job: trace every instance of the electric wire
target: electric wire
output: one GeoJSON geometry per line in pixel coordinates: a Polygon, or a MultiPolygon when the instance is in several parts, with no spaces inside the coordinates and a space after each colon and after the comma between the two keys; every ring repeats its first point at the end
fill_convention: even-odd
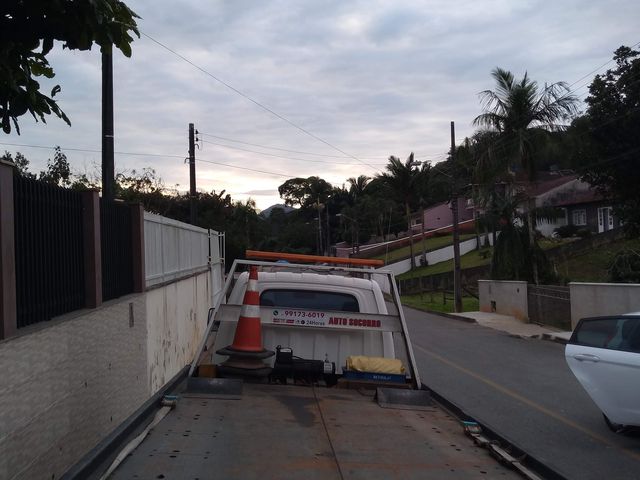
{"type": "Polygon", "coordinates": [[[206,140],[201,140],[203,143],[236,150],[262,155],[279,158],[297,161],[317,163],[340,166],[350,166],[359,165],[361,164],[338,162],[332,162],[323,160],[319,160],[298,158],[286,156],[270,153],[253,150],[240,147],[223,144],[206,140]]]}
{"type": "Polygon", "coordinates": [[[246,94],[190,60],[174,50],[142,31],[140,31],[141,34],[158,45],[189,64],[227,88],[264,110],[288,124],[294,128],[337,151],[345,156],[353,159],[377,171],[380,169],[348,153],[304,128],[291,121],[282,115],[246,94]]]}
{"type": "MultiPolygon", "coordinates": [[[[307,155],[320,157],[335,158],[349,158],[342,155],[335,155],[315,153],[295,150],[286,149],[278,147],[268,146],[239,140],[231,139],[230,138],[202,132],[199,131],[198,134],[210,137],[229,142],[235,143],[267,149],[276,150],[291,153],[295,153],[307,155]]],[[[375,157],[378,159],[385,159],[388,157],[384,156],[385,157],[375,157]]],[[[374,157],[370,157],[367,159],[374,159],[374,157]]]]}

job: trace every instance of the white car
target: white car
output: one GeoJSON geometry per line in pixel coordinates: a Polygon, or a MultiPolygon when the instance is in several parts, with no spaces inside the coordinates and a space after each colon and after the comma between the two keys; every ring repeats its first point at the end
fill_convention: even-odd
{"type": "Polygon", "coordinates": [[[603,413],[605,421],[611,430],[620,433],[634,427],[640,427],[640,312],[629,314],[604,317],[584,318],[578,323],[565,350],[565,355],[568,366],[595,403],[603,413]]]}

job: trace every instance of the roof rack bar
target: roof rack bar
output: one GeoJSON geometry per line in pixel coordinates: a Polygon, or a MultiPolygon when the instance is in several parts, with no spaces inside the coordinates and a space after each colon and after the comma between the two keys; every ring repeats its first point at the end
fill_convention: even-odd
{"type": "Polygon", "coordinates": [[[336,257],[312,255],[286,253],[250,250],[246,250],[245,255],[247,259],[266,260],[284,260],[296,262],[307,262],[316,263],[316,262],[337,264],[375,267],[379,267],[385,265],[382,260],[369,259],[351,258],[336,257]]]}

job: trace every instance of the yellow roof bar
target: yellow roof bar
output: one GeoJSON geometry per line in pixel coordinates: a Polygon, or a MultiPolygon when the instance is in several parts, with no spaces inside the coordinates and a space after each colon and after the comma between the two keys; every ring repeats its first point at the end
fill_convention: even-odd
{"type": "Polygon", "coordinates": [[[285,260],[294,263],[325,263],[362,266],[377,267],[384,266],[383,260],[337,257],[299,254],[276,252],[246,250],[245,255],[247,259],[260,260],[285,260]]]}

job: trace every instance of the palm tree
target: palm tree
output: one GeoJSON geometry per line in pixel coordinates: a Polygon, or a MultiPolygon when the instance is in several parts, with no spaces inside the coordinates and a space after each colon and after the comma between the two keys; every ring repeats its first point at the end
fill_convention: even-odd
{"type": "MultiPolygon", "coordinates": [[[[487,152],[486,161],[498,166],[500,170],[510,172],[515,165],[519,165],[525,171],[530,182],[534,181],[536,176],[536,164],[542,148],[549,138],[549,132],[561,130],[566,128],[558,122],[567,119],[577,112],[577,98],[571,94],[565,82],[558,82],[551,84],[540,91],[537,82],[531,80],[526,73],[520,81],[516,80],[511,72],[496,67],[491,73],[496,83],[496,90],[486,90],[480,93],[483,112],[473,120],[474,125],[486,128],[496,133],[495,141],[487,152]]],[[[529,226],[529,245],[532,250],[535,242],[531,198],[527,206],[527,222],[529,226]]],[[[535,261],[533,267],[534,282],[538,284],[538,273],[535,261]]]]}
{"type": "Polygon", "coordinates": [[[365,191],[371,180],[371,178],[365,175],[359,175],[357,178],[353,177],[348,178],[347,181],[349,184],[349,196],[353,203],[360,197],[365,193],[365,191]]]}
{"type": "Polygon", "coordinates": [[[411,207],[415,202],[419,196],[421,180],[421,170],[413,168],[415,164],[413,151],[404,163],[398,158],[394,156],[389,156],[389,162],[386,167],[387,172],[381,173],[376,177],[388,188],[399,203],[404,207],[410,240],[411,269],[415,269],[415,263],[413,243],[413,233],[411,227],[411,207]]]}

